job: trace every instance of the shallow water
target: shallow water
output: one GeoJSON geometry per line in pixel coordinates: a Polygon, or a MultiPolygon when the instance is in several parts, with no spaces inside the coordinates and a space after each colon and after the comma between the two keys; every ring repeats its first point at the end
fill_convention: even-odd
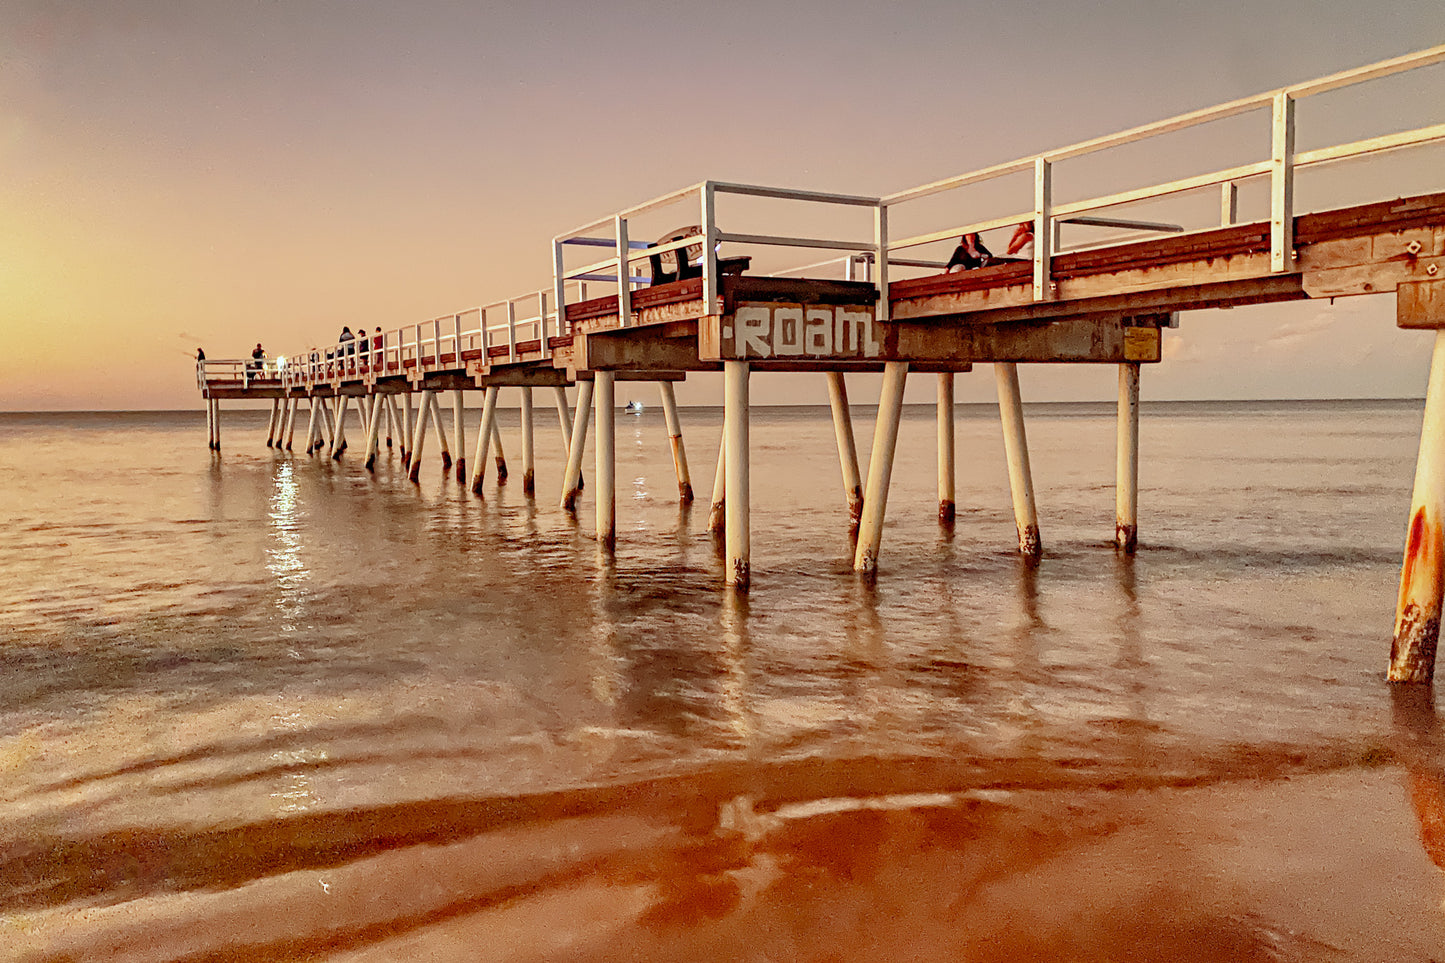
{"type": "MultiPolygon", "coordinates": [[[[855,579],[830,420],[825,409],[756,409],[753,421],[753,591],[744,599],[721,590],[721,560],[704,527],[721,412],[683,410],[698,503],[680,508],[661,412],[618,417],[618,552],[608,558],[591,539],[590,485],[576,521],[556,508],[562,454],[556,423],[539,408],[536,500],[520,493],[516,412],[502,415],[512,478],[476,499],[442,474],[432,438],[420,487],[407,483],[395,451],[370,476],[351,453],[338,462],[265,448],[265,412],[227,413],[222,455],[208,453],[198,413],[0,416],[0,761],[0,942],[18,959],[654,959],[884,959],[928,953],[942,959],[1429,958],[1443,937],[1438,870],[1441,754],[1432,704],[1395,705],[1383,680],[1419,421],[1418,402],[1144,404],[1141,431],[1141,548],[1132,560],[1113,552],[1113,413],[1107,405],[1030,406],[1028,427],[1046,556],[1036,567],[1018,560],[996,411],[959,407],[958,522],[949,530],[936,522],[932,409],[907,409],[876,586],[855,579]]],[[[861,458],[866,458],[872,409],[856,409],[861,458]]]]}

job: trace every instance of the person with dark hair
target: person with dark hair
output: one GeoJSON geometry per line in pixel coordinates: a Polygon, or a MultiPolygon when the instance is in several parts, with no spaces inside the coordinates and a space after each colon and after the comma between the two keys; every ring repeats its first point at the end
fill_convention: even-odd
{"type": "Polygon", "coordinates": [[[246,364],[246,377],[243,381],[243,385],[248,384],[251,377],[259,377],[264,365],[264,361],[266,354],[261,344],[257,343],[251,354],[252,360],[246,364]]]}
{"type": "Polygon", "coordinates": [[[961,242],[956,248],[945,270],[950,273],[962,270],[971,270],[986,266],[995,258],[982,242],[977,233],[967,233],[961,238],[961,242]]]}
{"type": "Polygon", "coordinates": [[[205,356],[203,349],[198,347],[197,352],[196,359],[198,362],[202,362],[206,361],[205,356]]]}

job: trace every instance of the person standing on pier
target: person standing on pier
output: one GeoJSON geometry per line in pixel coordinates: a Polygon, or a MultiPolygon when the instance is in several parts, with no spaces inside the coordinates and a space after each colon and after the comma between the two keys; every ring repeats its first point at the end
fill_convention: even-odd
{"type": "Polygon", "coordinates": [[[358,333],[358,353],[363,364],[369,363],[369,359],[368,355],[370,347],[370,340],[365,329],[360,329],[358,333]]]}
{"type": "Polygon", "coordinates": [[[248,385],[251,377],[260,377],[264,364],[264,360],[266,356],[265,352],[261,344],[258,342],[251,354],[252,360],[247,366],[247,377],[244,384],[248,385]]]}

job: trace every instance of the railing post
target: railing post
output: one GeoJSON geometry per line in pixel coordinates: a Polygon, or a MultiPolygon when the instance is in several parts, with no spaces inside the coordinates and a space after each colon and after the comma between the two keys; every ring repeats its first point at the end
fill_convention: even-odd
{"type": "Polygon", "coordinates": [[[1047,300],[1051,294],[1051,262],[1054,245],[1052,218],[1052,164],[1045,157],[1037,157],[1035,161],[1034,206],[1034,240],[1033,273],[1034,301],[1047,300]]]}
{"type": "MultiPolygon", "coordinates": [[[[557,312],[557,335],[561,337],[567,334],[565,313],[566,299],[565,271],[562,242],[554,237],[553,244],[554,296],[557,312]]],[[[551,355],[544,344],[544,357],[551,355]]]]}
{"type": "MultiPolygon", "coordinates": [[[[703,312],[705,316],[716,316],[721,313],[718,297],[717,235],[715,189],[712,181],[703,182],[700,191],[700,219],[703,232],[702,274],[703,290],[703,312]]],[[[685,249],[678,252],[678,263],[681,264],[685,257],[685,249]]]]}
{"type": "Polygon", "coordinates": [[[1280,91],[1274,97],[1272,116],[1271,180],[1271,271],[1276,272],[1292,271],[1294,267],[1293,240],[1293,195],[1295,126],[1294,121],[1294,100],[1286,91],[1280,91]]]}
{"type": "Polygon", "coordinates": [[[538,333],[539,345],[539,350],[543,358],[548,357],[547,344],[548,340],[547,325],[547,312],[548,292],[544,289],[538,291],[539,311],[538,333]]]}
{"type": "Polygon", "coordinates": [[[508,300],[506,307],[506,320],[508,335],[508,359],[514,363],[517,359],[516,336],[516,313],[514,301],[508,300]]]}
{"type": "Polygon", "coordinates": [[[631,306],[630,299],[630,265],[628,257],[630,251],[627,220],[619,215],[614,218],[616,240],[618,255],[618,311],[619,327],[627,327],[630,323],[631,306]]]}
{"type": "MultiPolygon", "coordinates": [[[[457,313],[453,315],[453,341],[454,355],[453,362],[455,366],[459,368],[463,367],[462,352],[461,314],[457,313]]],[[[458,448],[460,456],[461,447],[459,443],[458,448]]]]}
{"type": "Polygon", "coordinates": [[[1238,196],[1237,183],[1233,181],[1227,181],[1220,185],[1221,189],[1221,215],[1220,220],[1221,226],[1230,226],[1237,223],[1238,213],[1238,196]]]}
{"type": "Polygon", "coordinates": [[[888,217],[887,206],[881,202],[875,209],[875,244],[877,248],[874,261],[873,279],[880,292],[880,297],[874,317],[881,322],[890,318],[888,292],[889,277],[888,264],[888,217]]]}

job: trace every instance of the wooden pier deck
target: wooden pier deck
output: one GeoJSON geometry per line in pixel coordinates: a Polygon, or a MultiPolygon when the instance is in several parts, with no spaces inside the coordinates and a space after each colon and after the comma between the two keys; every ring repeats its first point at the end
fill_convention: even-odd
{"type": "MultiPolygon", "coordinates": [[[[743,590],[750,583],[748,387],[752,373],[817,372],[827,376],[837,430],[844,502],[857,535],[854,566],[865,575],[876,572],[904,385],[910,372],[937,376],[940,520],[953,519],[953,375],[985,362],[995,368],[1021,553],[1041,553],[1016,364],[1116,364],[1119,370],[1118,549],[1136,547],[1139,367],[1161,360],[1161,329],[1175,324],[1176,312],[1300,299],[1395,293],[1400,326],[1445,330],[1445,191],[1306,212],[1294,210],[1294,180],[1299,169],[1445,142],[1445,123],[1305,152],[1294,151],[1296,99],[1445,61],[1445,46],[889,195],[865,197],[707,181],[553,238],[551,286],[507,300],[275,360],[201,362],[197,379],[210,415],[212,447],[219,447],[220,400],[272,399],[271,445],[290,449],[300,400],[309,405],[306,451],[345,452],[345,413],[356,400],[370,468],[383,422],[398,435],[414,481],[431,423],[446,467],[453,461],[441,424],[438,395],[452,393],[458,480],[477,492],[496,435],[495,412],[500,389],[518,390],[522,401],[524,491],[532,492],[532,391],[552,388],[569,463],[559,491],[562,507],[574,509],[589,421],[595,420],[596,538],[609,548],[615,541],[614,382],[657,381],[671,437],[681,497],[693,497],[672,384],[695,372],[724,372],[725,430],[714,481],[712,527],[725,539],[727,582],[743,590]],[[1052,168],[1071,159],[1254,110],[1271,113],[1267,160],[1102,197],[1056,203],[1052,168]],[[1033,173],[1033,202],[1019,213],[898,239],[889,235],[890,211],[1021,171],[1033,173]],[[865,211],[872,216],[871,237],[729,233],[719,226],[718,199],[735,195],[865,211]],[[1032,229],[1028,255],[954,273],[917,254],[970,234],[1018,226],[1032,229]],[[858,466],[845,378],[851,372],[885,373],[866,480],[858,466]],[[1186,228],[1125,217],[1130,205],[1202,191],[1220,192],[1220,221],[1186,228]],[[778,248],[832,251],[837,260],[784,276],[750,273],[749,259],[778,248]],[[631,240],[632,226],[679,206],[700,221],[650,244],[631,240]],[[1237,186],[1256,178],[1269,185],[1269,218],[1238,224],[1237,186]],[[1084,249],[1059,250],[1060,228],[1072,223],[1134,233],[1084,249]],[[484,392],[471,475],[462,452],[467,391],[484,392]],[[569,257],[593,247],[606,253],[595,263],[569,266],[569,257]]],[[[1445,341],[1437,339],[1390,673],[1398,681],[1422,681],[1432,674],[1445,564],[1445,444],[1445,341]]]]}

